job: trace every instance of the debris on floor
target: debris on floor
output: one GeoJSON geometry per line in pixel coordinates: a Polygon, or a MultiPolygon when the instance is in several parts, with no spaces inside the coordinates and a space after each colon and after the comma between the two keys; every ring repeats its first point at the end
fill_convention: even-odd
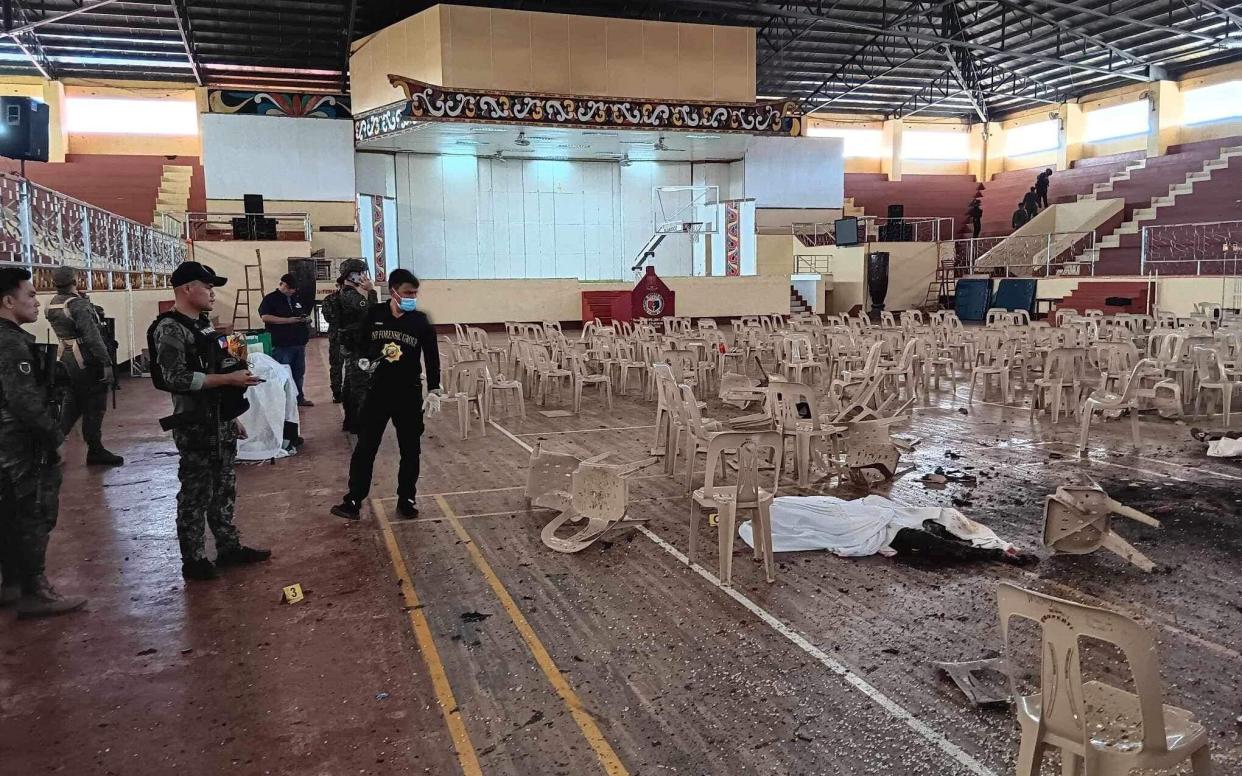
{"type": "Polygon", "coordinates": [[[949,677],[967,697],[971,704],[975,706],[1008,704],[1012,699],[1009,683],[1009,670],[1007,662],[1002,658],[993,658],[958,663],[946,662],[933,662],[934,666],[949,677]]]}

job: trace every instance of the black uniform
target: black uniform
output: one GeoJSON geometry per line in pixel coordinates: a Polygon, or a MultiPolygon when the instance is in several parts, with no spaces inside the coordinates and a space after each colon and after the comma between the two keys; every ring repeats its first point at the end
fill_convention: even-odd
{"type": "Polygon", "coordinates": [[[1045,209],[1049,203],[1048,194],[1050,183],[1050,173],[1046,171],[1040,173],[1037,177],[1035,186],[1038,206],[1045,209]]]}
{"type": "Polygon", "coordinates": [[[1020,205],[1011,216],[1011,226],[1015,231],[1024,225],[1029,221],[1029,216],[1024,206],[1020,205]]]}
{"type": "Polygon", "coordinates": [[[440,387],[440,365],[435,331],[426,315],[418,311],[406,312],[395,318],[389,303],[374,305],[369,309],[356,334],[358,350],[375,366],[358,415],[354,420],[354,430],[358,436],[350,464],[348,497],[359,503],[369,494],[374,460],[389,420],[396,430],[400,456],[397,492],[398,499],[415,498],[419,472],[420,438],[423,431],[422,396],[420,354],[425,365],[428,391],[440,387]]]}
{"type": "Polygon", "coordinates": [[[377,296],[374,289],[364,296],[357,288],[346,284],[338,294],[337,307],[339,346],[343,363],[342,397],[344,404],[344,430],[357,434],[356,421],[366,394],[367,375],[358,368],[357,359],[365,356],[365,352],[359,349],[359,333],[370,309],[377,304],[377,296]]]}
{"type": "Polygon", "coordinates": [[[972,228],[972,234],[974,239],[978,239],[981,231],[981,220],[983,215],[983,211],[981,205],[978,200],[974,200],[968,208],[967,215],[970,221],[972,228]]]}
{"type": "Polygon", "coordinates": [[[1032,187],[1024,196],[1023,201],[1023,208],[1027,211],[1028,219],[1033,218],[1037,215],[1039,210],[1038,197],[1036,190],[1032,187]]]}

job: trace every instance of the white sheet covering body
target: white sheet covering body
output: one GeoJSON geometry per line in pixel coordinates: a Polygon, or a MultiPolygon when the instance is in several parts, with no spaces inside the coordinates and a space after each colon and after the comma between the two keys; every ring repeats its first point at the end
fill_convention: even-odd
{"type": "MultiPolygon", "coordinates": [[[[771,509],[774,553],[810,550],[828,550],[842,557],[858,557],[876,554],[895,555],[890,543],[901,528],[921,529],[924,521],[933,519],[950,533],[976,547],[1012,551],[1014,545],[1001,539],[989,528],[971,520],[955,509],[938,507],[908,507],[877,495],[870,495],[862,499],[845,500],[830,496],[776,497],[771,509]]],[[[747,544],[754,546],[751,521],[745,521],[738,532],[747,544]]]]}
{"type": "Polygon", "coordinates": [[[281,364],[268,355],[260,353],[249,354],[250,371],[265,382],[248,388],[246,395],[251,407],[239,418],[247,431],[247,438],[238,441],[237,458],[241,460],[256,461],[286,457],[294,454],[294,450],[284,448],[284,426],[286,422],[298,423],[297,390],[289,367],[281,364]]]}
{"type": "Polygon", "coordinates": [[[1210,457],[1242,457],[1242,439],[1235,439],[1224,438],[1216,440],[1210,441],[1208,445],[1207,455],[1210,457]]]}

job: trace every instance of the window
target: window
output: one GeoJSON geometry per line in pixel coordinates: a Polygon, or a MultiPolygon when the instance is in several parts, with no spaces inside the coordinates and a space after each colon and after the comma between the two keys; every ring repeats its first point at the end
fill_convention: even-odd
{"type": "Polygon", "coordinates": [[[1011,157],[1058,149],[1059,144],[1059,122],[1054,119],[1005,130],[1005,156],[1011,157]]]}
{"type": "Polygon", "coordinates": [[[192,100],[168,100],[109,98],[79,98],[71,97],[66,99],[66,125],[69,133],[81,134],[186,135],[198,135],[197,104],[192,100]]]}
{"type": "Polygon", "coordinates": [[[1084,140],[1088,143],[1148,133],[1150,119],[1150,104],[1147,99],[1087,112],[1084,140]]]}
{"type": "Polygon", "coordinates": [[[1242,116],[1242,81],[1232,81],[1183,92],[1183,124],[1189,125],[1242,116]]]}
{"type": "Polygon", "coordinates": [[[963,132],[928,131],[918,130],[906,130],[902,135],[902,158],[912,160],[928,160],[963,161],[969,159],[969,136],[963,132]]]}
{"type": "Polygon", "coordinates": [[[844,139],[844,157],[856,157],[877,158],[883,156],[881,131],[877,129],[865,129],[839,128],[812,126],[807,131],[808,136],[817,137],[839,137],[844,139]]]}

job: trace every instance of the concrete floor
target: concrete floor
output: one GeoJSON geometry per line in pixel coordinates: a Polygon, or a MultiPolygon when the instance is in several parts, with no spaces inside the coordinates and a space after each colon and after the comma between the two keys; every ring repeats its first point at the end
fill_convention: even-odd
{"type": "Polygon", "coordinates": [[[881,558],[843,559],[824,553],[783,554],[772,586],[738,541],[733,592],[715,585],[715,544],[701,527],[702,570],[685,566],[688,502],[683,486],[647,470],[630,488],[634,515],[651,518],[646,529],[567,557],[544,548],[537,533],[553,513],[526,507],[521,491],[529,445],[587,455],[609,450],[634,461],[650,446],[654,405],[619,396],[611,413],[589,396],[579,417],[497,417],[498,424],[462,443],[447,415],[428,422],[417,522],[392,515],[396,443],[389,438],[378,466],[372,507],[357,525],[327,515],[343,487],[349,447],[327,393],[322,341],[310,353],[304,453],[277,463],[239,467],[238,523],[246,541],[275,550],[272,562],[188,587],[180,580],[174,525],[176,457],[155,423],[167,402],[144,381],[127,381],[105,436],[129,463],[110,472],[84,468],[80,439],[67,446],[61,516],[49,559],[52,576],[62,590],[91,596],[88,612],[37,623],[0,618],[0,774],[593,774],[1012,774],[1018,734],[1011,710],[972,708],[930,663],[993,656],[999,647],[994,585],[1002,580],[1135,614],[1157,634],[1167,702],[1188,708],[1209,727],[1217,774],[1242,774],[1242,684],[1241,467],[1205,459],[1182,425],[1145,420],[1143,450],[1111,452],[1129,432],[1124,424],[1099,425],[1086,462],[1072,454],[1073,423],[1030,422],[1026,410],[966,402],[945,392],[935,406],[920,408],[906,433],[926,440],[907,461],[917,469],[878,491],[910,504],[959,504],[962,510],[1044,559],[1030,570],[995,564],[926,569],[881,558]],[[1123,524],[1124,535],[1166,570],[1147,576],[1108,554],[1051,558],[1039,545],[1043,497],[1059,484],[1087,478],[1166,522],[1164,531],[1123,524]],[[977,473],[979,486],[926,490],[917,477],[939,465],[977,473]],[[303,604],[280,604],[280,587],[297,582],[307,591],[303,604]]]}

